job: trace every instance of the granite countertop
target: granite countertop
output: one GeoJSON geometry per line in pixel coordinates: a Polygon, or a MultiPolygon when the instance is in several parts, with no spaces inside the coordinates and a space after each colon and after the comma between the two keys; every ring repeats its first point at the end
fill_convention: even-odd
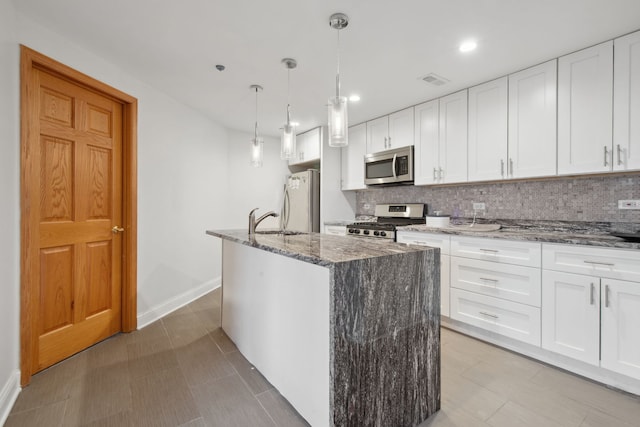
{"type": "Polygon", "coordinates": [[[252,239],[244,228],[243,230],[207,230],[206,234],[267,251],[311,263],[324,266],[330,266],[337,263],[424,251],[437,249],[426,247],[403,245],[380,239],[355,239],[349,236],[340,236],[316,233],[294,235],[262,234],[256,233],[252,239]]]}
{"type": "MultiPolygon", "coordinates": [[[[566,244],[574,244],[615,248],[640,250],[640,242],[631,242],[609,234],[617,225],[609,223],[595,223],[560,221],[531,221],[497,220],[495,222],[503,227],[497,231],[480,232],[476,231],[468,231],[463,228],[440,228],[428,227],[423,224],[399,227],[398,230],[460,235],[470,237],[477,237],[553,243],[566,244]]],[[[620,230],[624,232],[634,232],[637,230],[620,230]]],[[[487,220],[482,223],[489,223],[487,220]]]]}
{"type": "Polygon", "coordinates": [[[333,220],[325,221],[324,224],[326,226],[346,226],[355,222],[355,220],[351,219],[353,220],[333,220]]]}

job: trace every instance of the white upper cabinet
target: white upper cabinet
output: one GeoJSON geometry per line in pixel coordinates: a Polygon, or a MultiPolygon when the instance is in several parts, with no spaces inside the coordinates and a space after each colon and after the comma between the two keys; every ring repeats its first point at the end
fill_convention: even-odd
{"type": "Polygon", "coordinates": [[[556,175],[557,169],[556,139],[557,125],[557,61],[553,60],[521,71],[509,76],[508,129],[508,160],[506,169],[509,178],[520,178],[556,175]]]}
{"type": "Polygon", "coordinates": [[[615,57],[614,70],[614,113],[613,150],[614,154],[613,165],[613,170],[621,170],[640,169],[640,110],[640,31],[614,40],[615,57]]]}
{"type": "Polygon", "coordinates": [[[304,133],[296,135],[296,158],[289,161],[289,165],[294,165],[314,162],[318,162],[320,159],[321,133],[321,128],[318,127],[304,133]]]}
{"type": "Polygon", "coordinates": [[[586,173],[610,171],[612,167],[612,109],[613,87],[613,40],[560,58],[558,64],[558,174],[586,173]]]}
{"type": "Polygon", "coordinates": [[[438,184],[439,174],[439,101],[438,99],[415,106],[415,143],[414,154],[415,158],[414,163],[414,181],[416,185],[438,184]]]}
{"type": "Polygon", "coordinates": [[[444,183],[463,182],[467,181],[467,96],[467,89],[447,96],[440,98],[439,113],[439,182],[444,183]]]}
{"type": "Polygon", "coordinates": [[[348,145],[342,148],[342,156],[341,160],[342,168],[342,175],[341,190],[352,190],[365,189],[364,176],[364,157],[366,150],[366,142],[367,130],[366,123],[363,123],[349,128],[348,145]]]}
{"type": "Polygon", "coordinates": [[[467,89],[435,100],[415,106],[415,184],[420,185],[458,182],[466,182],[467,175],[467,89]]]}
{"type": "Polygon", "coordinates": [[[507,152],[507,76],[499,79],[470,88],[468,94],[468,181],[494,180],[508,177],[509,166],[507,152]]]}
{"type": "Polygon", "coordinates": [[[413,106],[411,107],[371,121],[366,123],[367,131],[367,153],[374,153],[406,146],[410,146],[414,144],[413,124],[414,118],[413,106]]]}

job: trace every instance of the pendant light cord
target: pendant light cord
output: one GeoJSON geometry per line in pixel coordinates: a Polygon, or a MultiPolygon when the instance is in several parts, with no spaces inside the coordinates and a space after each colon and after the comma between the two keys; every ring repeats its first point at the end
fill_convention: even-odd
{"type": "Polygon", "coordinates": [[[258,89],[256,86],[255,91],[256,91],[255,104],[255,109],[256,115],[255,113],[256,118],[255,120],[254,135],[254,139],[256,139],[257,141],[258,135],[258,89]]]}
{"type": "Polygon", "coordinates": [[[336,84],[336,97],[340,97],[340,31],[338,28],[337,35],[337,65],[336,84]]]}
{"type": "Polygon", "coordinates": [[[291,69],[289,67],[287,70],[288,75],[287,84],[287,114],[286,121],[287,125],[290,125],[290,73],[291,69]]]}

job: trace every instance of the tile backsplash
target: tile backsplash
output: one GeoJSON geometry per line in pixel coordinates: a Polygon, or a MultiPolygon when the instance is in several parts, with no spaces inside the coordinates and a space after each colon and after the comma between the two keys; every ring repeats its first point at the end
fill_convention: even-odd
{"type": "Polygon", "coordinates": [[[509,219],[608,222],[640,222],[640,210],[618,210],[618,200],[640,199],[640,173],[609,176],[556,178],[543,180],[510,182],[474,183],[446,186],[402,186],[370,188],[356,191],[357,215],[373,215],[375,203],[427,203],[429,214],[439,210],[444,214],[452,215],[457,211],[464,217],[472,216],[473,210],[472,202],[484,202],[486,207],[483,217],[489,219],[509,219]]]}

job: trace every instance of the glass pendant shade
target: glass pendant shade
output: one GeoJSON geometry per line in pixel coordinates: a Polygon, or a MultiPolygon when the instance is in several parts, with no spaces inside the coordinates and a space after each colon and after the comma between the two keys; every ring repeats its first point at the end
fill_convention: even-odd
{"type": "Polygon", "coordinates": [[[296,155],[296,140],[295,127],[289,122],[283,126],[283,130],[281,140],[281,159],[288,160],[295,159],[296,155]]]}
{"type": "Polygon", "coordinates": [[[348,126],[347,103],[347,98],[343,96],[330,97],[328,101],[328,125],[329,137],[328,144],[332,147],[343,147],[348,145],[348,126]]]}
{"type": "Polygon", "coordinates": [[[263,146],[264,140],[260,137],[255,137],[251,139],[251,158],[250,162],[253,167],[263,167],[263,146]]]}

